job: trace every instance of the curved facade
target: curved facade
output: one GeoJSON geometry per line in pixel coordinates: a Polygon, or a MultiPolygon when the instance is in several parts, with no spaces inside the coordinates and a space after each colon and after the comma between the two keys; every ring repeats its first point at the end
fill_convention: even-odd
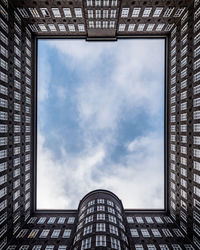
{"type": "Polygon", "coordinates": [[[77,228],[73,244],[73,249],[122,249],[128,249],[128,240],[126,232],[125,222],[124,211],[122,203],[117,196],[110,192],[105,190],[95,190],[86,195],[80,202],[78,212],[78,217],[77,228]]]}

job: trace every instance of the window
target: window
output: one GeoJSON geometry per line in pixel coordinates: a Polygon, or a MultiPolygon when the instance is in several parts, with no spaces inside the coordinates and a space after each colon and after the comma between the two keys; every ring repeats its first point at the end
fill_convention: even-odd
{"type": "Polygon", "coordinates": [[[59,229],[54,229],[52,234],[51,237],[52,238],[58,238],[61,230],[59,229]]]}
{"type": "Polygon", "coordinates": [[[194,194],[198,196],[199,198],[200,196],[200,189],[198,187],[194,186],[194,194]]]}
{"type": "Polygon", "coordinates": [[[29,233],[28,238],[35,238],[39,231],[39,229],[35,229],[31,230],[30,235],[29,233]]]}
{"type": "Polygon", "coordinates": [[[8,58],[8,50],[4,48],[4,47],[0,45],[0,52],[4,57],[8,58]]]}
{"type": "Polygon", "coordinates": [[[53,250],[54,249],[54,245],[47,245],[45,248],[45,250],[53,250]]]}
{"type": "Polygon", "coordinates": [[[193,217],[199,224],[200,222],[200,214],[195,211],[193,211],[193,217]]]}
{"type": "Polygon", "coordinates": [[[0,34],[0,38],[2,42],[6,45],[8,45],[8,39],[1,31],[0,34]]]}
{"type": "Polygon", "coordinates": [[[116,10],[111,9],[110,14],[110,18],[115,18],[116,16],[116,10]]]}
{"type": "Polygon", "coordinates": [[[153,233],[154,237],[161,237],[161,235],[158,229],[151,229],[152,233],[153,233]]]}
{"type": "Polygon", "coordinates": [[[65,17],[69,17],[67,18],[72,17],[71,11],[70,8],[63,8],[63,10],[65,17]]]}
{"type": "Polygon", "coordinates": [[[75,32],[75,28],[74,24],[68,24],[68,28],[70,32],[75,32]]]}
{"type": "Polygon", "coordinates": [[[58,8],[52,8],[52,12],[53,12],[55,18],[57,18],[61,17],[61,16],[60,12],[58,8]]]}
{"type": "Polygon", "coordinates": [[[7,200],[5,200],[1,202],[0,205],[0,211],[4,210],[7,206],[7,200]]]}
{"type": "Polygon", "coordinates": [[[139,244],[136,244],[135,247],[136,250],[144,250],[143,245],[139,244]]]}
{"type": "Polygon", "coordinates": [[[108,10],[103,10],[103,18],[108,18],[108,10]]]}
{"type": "Polygon", "coordinates": [[[21,250],[28,250],[29,249],[29,245],[23,245],[18,249],[21,250]]]}
{"type": "Polygon", "coordinates": [[[7,218],[7,212],[6,212],[2,213],[2,215],[0,217],[0,224],[2,224],[7,218]]]}
{"type": "Polygon", "coordinates": [[[123,18],[127,18],[129,13],[129,8],[123,8],[122,10],[121,17],[123,18]]]}
{"type": "Polygon", "coordinates": [[[163,245],[159,245],[160,249],[161,250],[169,250],[168,246],[165,244],[161,244],[163,245]]]}
{"type": "Polygon", "coordinates": [[[187,181],[182,178],[181,179],[181,185],[186,188],[187,188],[187,181]]]}
{"type": "Polygon", "coordinates": [[[114,203],[108,200],[107,201],[107,205],[112,206],[113,208],[114,204],[114,203]]]}
{"type": "Polygon", "coordinates": [[[200,158],[200,150],[196,149],[193,150],[193,155],[198,158],[200,158]]]}
{"type": "Polygon", "coordinates": [[[50,217],[47,223],[48,224],[53,224],[55,222],[56,218],[57,217],[50,217]]]}
{"type": "Polygon", "coordinates": [[[115,210],[113,208],[109,207],[107,208],[109,213],[115,214],[115,210]]]}
{"type": "Polygon", "coordinates": [[[0,80],[6,83],[8,83],[8,78],[7,74],[6,74],[2,72],[0,72],[0,80]]]}
{"type": "Polygon", "coordinates": [[[48,235],[50,230],[49,229],[45,229],[44,231],[43,229],[39,237],[40,238],[46,238],[48,235]]]}
{"type": "Polygon", "coordinates": [[[116,249],[121,250],[120,241],[112,237],[110,237],[111,243],[111,248],[112,248],[116,249]]]}
{"type": "Polygon", "coordinates": [[[82,241],[81,250],[86,249],[90,249],[91,247],[91,237],[83,240],[82,241]]]}
{"type": "Polygon", "coordinates": [[[131,235],[133,237],[139,237],[138,230],[136,229],[130,229],[131,235]]]}
{"type": "Polygon", "coordinates": [[[0,150],[0,159],[7,157],[7,150],[0,150]]]}
{"type": "Polygon", "coordinates": [[[32,249],[33,250],[41,250],[42,246],[40,245],[34,245],[32,249]]]}
{"type": "Polygon", "coordinates": [[[68,224],[73,224],[75,220],[75,217],[69,217],[67,223],[68,224]]]}
{"type": "Polygon", "coordinates": [[[193,246],[189,244],[185,244],[184,246],[186,250],[194,250],[193,246]]]}
{"type": "Polygon", "coordinates": [[[134,223],[133,218],[131,217],[127,217],[127,222],[130,223],[134,223]]]}
{"type": "Polygon", "coordinates": [[[100,204],[104,204],[105,200],[103,199],[97,199],[97,203],[100,204]]]}
{"type": "Polygon", "coordinates": [[[95,204],[95,200],[91,200],[93,201],[88,202],[88,207],[94,205],[95,204]]]}
{"type": "Polygon", "coordinates": [[[196,119],[200,119],[200,111],[194,111],[193,114],[193,118],[196,119]]]}
{"type": "Polygon", "coordinates": [[[110,222],[112,222],[116,224],[117,222],[116,217],[112,215],[108,215],[108,218],[110,222]]]}
{"type": "Polygon", "coordinates": [[[65,229],[63,234],[62,238],[69,238],[71,234],[71,229],[65,229]]]}
{"type": "Polygon", "coordinates": [[[194,169],[195,169],[199,171],[200,171],[200,163],[195,161],[193,161],[193,163],[194,169]]]}
{"type": "Polygon", "coordinates": [[[99,206],[97,206],[97,211],[105,211],[105,206],[101,205],[99,206]]]}
{"type": "Polygon", "coordinates": [[[147,246],[148,250],[156,250],[157,248],[156,249],[155,245],[150,244],[148,245],[147,246]]]}
{"type": "Polygon", "coordinates": [[[169,229],[162,229],[163,233],[166,237],[173,237],[173,236],[169,229]]]}
{"type": "Polygon", "coordinates": [[[96,246],[106,246],[106,236],[102,235],[97,235],[96,238],[96,246]]]}
{"type": "Polygon", "coordinates": [[[8,63],[2,59],[0,57],[0,67],[1,67],[6,70],[8,70],[8,63]]]}
{"type": "Polygon", "coordinates": [[[150,14],[152,9],[151,7],[147,7],[149,8],[145,8],[143,13],[142,17],[149,17],[150,14]]]}
{"type": "MultiPolygon", "coordinates": [[[[87,214],[95,212],[94,211],[94,207],[90,207],[92,208],[87,209],[87,214]]],[[[97,207],[97,211],[100,211],[98,209],[97,207]]]]}
{"type": "Polygon", "coordinates": [[[136,217],[136,219],[137,223],[141,224],[145,223],[144,222],[142,217],[136,217]]]}
{"type": "Polygon", "coordinates": [[[97,220],[105,220],[105,214],[97,214],[97,220]]]}
{"type": "Polygon", "coordinates": [[[119,24],[119,31],[124,31],[126,26],[126,24],[119,24]]]}
{"type": "Polygon", "coordinates": [[[102,231],[106,231],[106,228],[105,223],[97,223],[96,226],[96,230],[97,232],[102,231]]]}
{"type": "Polygon", "coordinates": [[[92,233],[92,229],[93,225],[88,225],[90,226],[85,227],[83,232],[83,236],[84,235],[91,233],[92,233]]]}
{"type": "Polygon", "coordinates": [[[182,248],[177,244],[172,244],[172,246],[173,250],[182,250],[182,248]]]}
{"type": "Polygon", "coordinates": [[[118,228],[112,225],[109,225],[110,233],[114,234],[118,236],[118,228]]]}
{"type": "Polygon", "coordinates": [[[67,248],[67,246],[65,245],[60,245],[58,248],[58,250],[66,250],[67,248]]]}
{"type": "Polygon", "coordinates": [[[86,217],[85,224],[89,222],[92,222],[93,220],[93,215],[86,217]]]}
{"type": "Polygon", "coordinates": [[[82,9],[80,8],[74,8],[76,18],[82,18],[82,9]]]}
{"type": "Polygon", "coordinates": [[[200,80],[200,72],[199,72],[195,74],[194,74],[193,78],[194,82],[196,82],[200,80]]]}
{"type": "Polygon", "coordinates": [[[46,221],[46,217],[42,217],[38,220],[37,224],[42,224],[46,221]]]}
{"type": "Polygon", "coordinates": [[[199,46],[195,49],[194,50],[194,57],[197,57],[200,53],[200,46],[199,46]]]}
{"type": "Polygon", "coordinates": [[[150,237],[150,235],[147,229],[141,229],[142,236],[145,237],[150,237]]]}
{"type": "Polygon", "coordinates": [[[177,237],[184,237],[184,236],[180,230],[181,229],[173,229],[173,231],[177,237]]]}
{"type": "Polygon", "coordinates": [[[0,185],[1,185],[7,182],[7,174],[0,177],[0,185]]]}
{"type": "Polygon", "coordinates": [[[56,223],[61,224],[63,224],[64,223],[66,218],[64,217],[59,217],[58,222],[56,223]]]}

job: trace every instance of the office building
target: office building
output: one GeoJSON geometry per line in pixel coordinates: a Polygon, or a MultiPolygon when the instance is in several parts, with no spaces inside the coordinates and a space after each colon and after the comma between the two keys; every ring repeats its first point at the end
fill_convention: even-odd
{"type": "Polygon", "coordinates": [[[121,0],[59,0],[37,0],[33,1],[13,0],[0,0],[0,7],[0,229],[0,249],[103,249],[134,249],[138,250],[147,249],[175,249],[200,249],[200,0],[194,0],[158,0],[121,0]],[[166,99],[165,182],[165,211],[131,210],[123,209],[123,202],[113,193],[103,190],[96,190],[86,195],[81,201],[77,210],[55,211],[36,211],[35,206],[36,160],[36,69],[37,37],[61,37],[85,39],[89,41],[98,40],[104,40],[115,41],[121,38],[139,37],[153,37],[166,36],[166,86],[165,93],[166,99]]]}

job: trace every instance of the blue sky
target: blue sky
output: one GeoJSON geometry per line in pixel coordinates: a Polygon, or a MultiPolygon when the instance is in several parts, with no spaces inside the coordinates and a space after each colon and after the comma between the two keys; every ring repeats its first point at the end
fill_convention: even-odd
{"type": "Polygon", "coordinates": [[[143,39],[119,40],[115,42],[87,42],[83,40],[52,40],[44,39],[38,41],[38,131],[37,204],[38,209],[64,209],[77,208],[79,200],[88,192],[100,188],[107,189],[114,192],[123,202],[125,208],[163,208],[164,204],[164,114],[164,39],[143,39]]]}

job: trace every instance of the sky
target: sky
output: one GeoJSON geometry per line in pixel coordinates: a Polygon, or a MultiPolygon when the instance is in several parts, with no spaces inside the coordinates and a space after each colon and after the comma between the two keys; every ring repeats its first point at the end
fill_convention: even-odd
{"type": "Polygon", "coordinates": [[[39,39],[38,44],[38,101],[37,114],[38,118],[37,131],[37,209],[77,209],[80,199],[89,192],[96,189],[106,189],[113,192],[122,200],[124,208],[143,209],[164,209],[164,49],[165,45],[164,39],[121,39],[116,42],[89,42],[77,39],[39,39]]]}

